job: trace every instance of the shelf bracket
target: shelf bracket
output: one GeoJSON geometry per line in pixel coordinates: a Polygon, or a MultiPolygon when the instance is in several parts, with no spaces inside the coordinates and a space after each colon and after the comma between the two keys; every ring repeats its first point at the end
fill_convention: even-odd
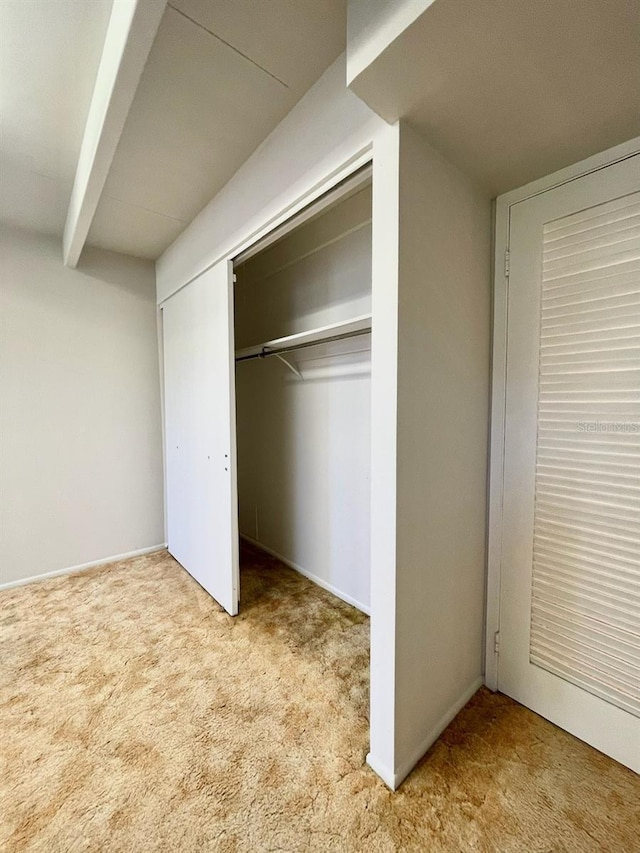
{"type": "Polygon", "coordinates": [[[276,357],[285,365],[297,376],[304,381],[304,377],[300,371],[288,360],[280,354],[276,352],[271,354],[276,357]]]}

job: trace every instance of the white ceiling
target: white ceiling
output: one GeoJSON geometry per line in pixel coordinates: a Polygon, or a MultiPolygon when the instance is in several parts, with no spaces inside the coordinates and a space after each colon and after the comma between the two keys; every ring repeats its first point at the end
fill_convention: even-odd
{"type": "Polygon", "coordinates": [[[11,224],[57,235],[62,234],[85,124],[113,0],[0,0],[0,219],[11,224]]]}
{"type": "Polygon", "coordinates": [[[226,182],[346,46],[346,1],[338,0],[170,0],[138,88],[87,241],[91,245],[156,259],[226,182]]]}
{"type": "MultiPolygon", "coordinates": [[[[640,133],[640,20],[636,0],[562,0],[534,4],[529,0],[437,0],[353,82],[352,89],[385,119],[408,118],[447,155],[495,194],[524,183],[640,133]]],[[[225,183],[345,47],[347,0],[169,0],[130,110],[88,237],[87,244],[156,259],[225,183]]],[[[11,224],[62,235],[87,114],[113,0],[0,0],[0,218],[11,224]]]]}
{"type": "MultiPolygon", "coordinates": [[[[346,0],[169,0],[125,125],[87,241],[87,244],[156,259],[223,185],[330,64],[344,51],[346,38],[346,0]]],[[[0,219],[13,225],[62,236],[81,143],[113,0],[0,0],[0,82],[2,131],[0,145],[0,219]]]]}
{"type": "Polygon", "coordinates": [[[640,134],[640,8],[635,0],[436,0],[351,83],[351,89],[388,122],[404,116],[447,156],[483,184],[493,196],[517,187],[640,134]]]}

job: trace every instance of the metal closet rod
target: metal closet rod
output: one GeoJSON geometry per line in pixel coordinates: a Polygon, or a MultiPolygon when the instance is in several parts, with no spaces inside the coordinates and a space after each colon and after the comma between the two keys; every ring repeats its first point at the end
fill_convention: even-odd
{"type": "Polygon", "coordinates": [[[368,328],[329,336],[318,340],[304,342],[283,347],[274,348],[264,347],[261,352],[249,355],[237,357],[236,362],[251,360],[258,358],[265,358],[295,351],[301,349],[350,338],[370,334],[372,329],[368,328]]]}

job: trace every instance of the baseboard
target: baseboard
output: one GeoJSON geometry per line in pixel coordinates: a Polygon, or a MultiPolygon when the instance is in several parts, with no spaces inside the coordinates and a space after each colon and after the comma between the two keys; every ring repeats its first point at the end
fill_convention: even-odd
{"type": "Polygon", "coordinates": [[[372,753],[368,753],[366,757],[366,762],[371,768],[393,792],[396,788],[395,775],[392,770],[377,759],[372,753]]]}
{"type": "Polygon", "coordinates": [[[370,753],[367,756],[367,764],[380,777],[387,787],[394,791],[401,785],[425,753],[435,742],[453,719],[464,707],[471,698],[483,686],[483,680],[482,676],[476,678],[429,732],[429,733],[406,761],[404,761],[394,772],[370,753]]]}
{"type": "Polygon", "coordinates": [[[410,756],[391,775],[391,784],[385,776],[377,770],[375,766],[367,759],[372,767],[392,790],[396,790],[444,730],[484,683],[482,675],[472,682],[440,719],[410,756]]]}
{"type": "Polygon", "coordinates": [[[264,551],[282,562],[316,584],[367,615],[370,615],[370,608],[351,596],[343,592],[331,584],[315,575],[262,543],[247,535],[241,533],[240,538],[246,541],[250,544],[264,551]]]}
{"type": "Polygon", "coordinates": [[[52,578],[68,574],[78,573],[92,568],[164,550],[167,546],[165,543],[153,546],[77,565],[44,573],[37,575],[0,584],[0,591],[3,590],[24,585],[38,581],[52,578]]]}

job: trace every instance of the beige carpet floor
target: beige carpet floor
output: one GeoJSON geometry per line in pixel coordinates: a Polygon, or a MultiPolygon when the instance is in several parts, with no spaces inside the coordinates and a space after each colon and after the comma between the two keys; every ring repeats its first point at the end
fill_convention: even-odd
{"type": "Polygon", "coordinates": [[[243,559],[241,616],[230,619],[165,552],[1,593],[0,756],[0,849],[13,851],[164,851],[456,851],[565,851],[640,851],[640,786],[638,777],[505,697],[481,690],[459,715],[397,793],[391,793],[364,763],[368,737],[368,618],[259,552],[248,551],[243,559]]]}

